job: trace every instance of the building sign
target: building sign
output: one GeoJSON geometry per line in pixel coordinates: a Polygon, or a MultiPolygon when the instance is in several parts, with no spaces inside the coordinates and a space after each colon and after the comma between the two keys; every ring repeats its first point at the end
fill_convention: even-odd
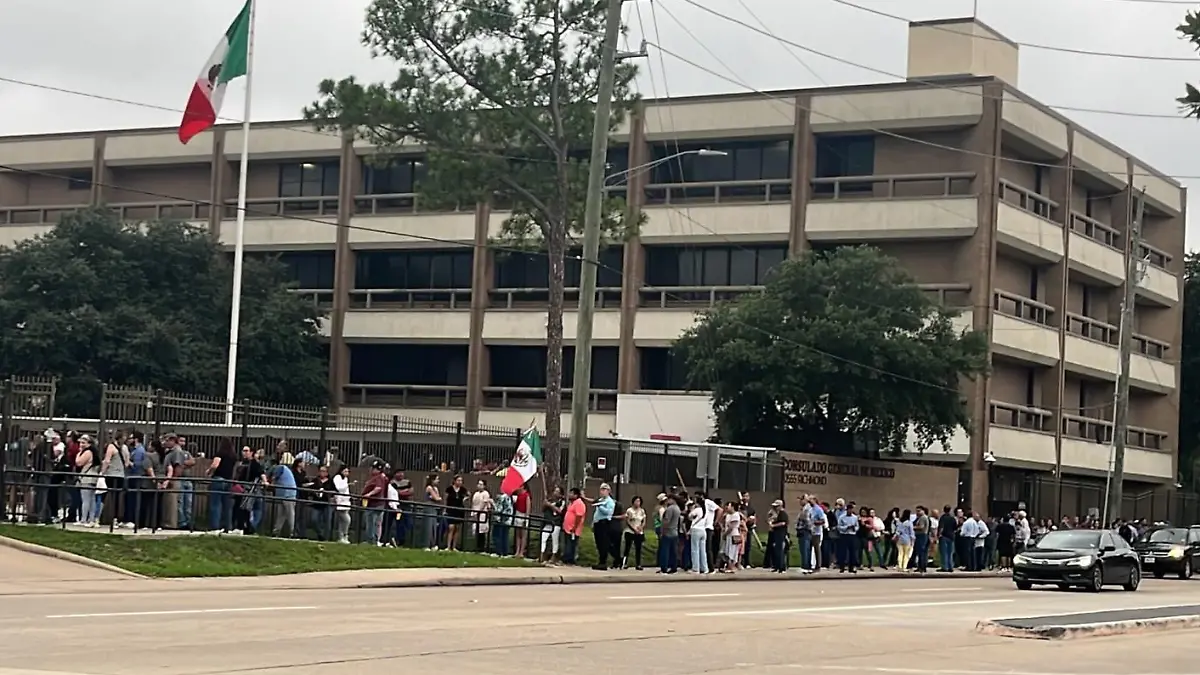
{"type": "Polygon", "coordinates": [[[789,507],[795,506],[795,500],[804,494],[815,494],[819,500],[832,503],[839,497],[856,503],[861,506],[868,506],[882,512],[893,507],[910,508],[920,505],[939,510],[944,504],[954,504],[957,498],[958,473],[955,469],[905,462],[865,460],[799,453],[783,452],[781,456],[783,463],[784,497],[789,507]]]}

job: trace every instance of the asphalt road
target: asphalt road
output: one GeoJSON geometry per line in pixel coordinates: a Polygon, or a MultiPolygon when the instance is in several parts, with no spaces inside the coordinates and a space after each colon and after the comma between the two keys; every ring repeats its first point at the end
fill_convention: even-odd
{"type": "Polygon", "coordinates": [[[982,619],[1200,603],[1200,581],[1148,580],[1137,594],[1111,590],[1098,595],[1052,590],[1019,592],[1003,579],[936,579],[864,580],[701,584],[642,584],[359,590],[226,590],[205,581],[179,582],[164,592],[162,583],[124,581],[115,592],[81,584],[79,591],[0,596],[0,675],[215,675],[220,673],[326,675],[373,671],[441,672],[454,671],[510,675],[683,672],[709,675],[800,672],[899,675],[1180,675],[1196,673],[1194,647],[1176,632],[1055,643],[981,636],[972,629],[982,619]]]}

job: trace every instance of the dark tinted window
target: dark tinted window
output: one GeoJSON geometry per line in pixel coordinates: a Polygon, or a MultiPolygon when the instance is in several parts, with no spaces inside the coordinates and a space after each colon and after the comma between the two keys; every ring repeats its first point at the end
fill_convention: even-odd
{"type": "Polygon", "coordinates": [[[639,388],[647,390],[655,390],[678,391],[686,389],[687,374],[685,361],[666,347],[644,347],[639,349],[640,374],[639,388]]]}
{"type": "Polygon", "coordinates": [[[334,288],[334,276],[335,256],[332,251],[320,251],[318,252],[286,252],[278,255],[278,260],[287,267],[290,280],[296,283],[300,289],[322,290],[334,288]]]}
{"type": "Polygon", "coordinates": [[[281,197],[313,197],[338,195],[339,165],[337,161],[328,162],[305,162],[280,165],[279,193],[281,197]]]}
{"type": "MultiPolygon", "coordinates": [[[[541,346],[491,346],[489,350],[490,386],[501,387],[545,387],[546,349],[541,346]]],[[[594,389],[617,389],[618,347],[594,347],[592,353],[593,360],[590,387],[594,389]]],[[[563,348],[563,387],[572,387],[574,368],[574,347],[563,348]]]]}
{"type": "Polygon", "coordinates": [[[1182,528],[1163,528],[1161,529],[1149,530],[1138,537],[1137,541],[1152,543],[1170,543],[1183,544],[1187,542],[1188,531],[1182,528]]]}
{"type": "Polygon", "coordinates": [[[350,382],[354,384],[387,384],[466,386],[467,357],[468,349],[466,345],[373,344],[350,344],[350,382]]]}
{"type": "Polygon", "coordinates": [[[816,142],[816,158],[815,175],[819,178],[872,175],[874,172],[875,136],[818,136],[816,142]]]}
{"type": "Polygon", "coordinates": [[[1066,530],[1064,531],[1053,531],[1046,534],[1036,542],[1036,548],[1045,549],[1098,549],[1101,537],[1101,533],[1095,531],[1077,530],[1066,530]]]}
{"type": "Polygon", "coordinates": [[[681,152],[690,153],[664,161],[655,167],[650,178],[651,184],[672,184],[694,182],[715,182],[769,180],[785,180],[791,175],[791,141],[784,139],[767,139],[750,141],[697,143],[656,143],[652,149],[652,161],[659,161],[681,152]],[[704,155],[696,154],[701,150],[711,150],[725,153],[704,155]]]}
{"type": "MultiPolygon", "coordinates": [[[[494,287],[498,289],[549,289],[549,270],[547,256],[541,252],[522,253],[502,251],[496,253],[493,266],[494,287]]],[[[620,288],[622,284],[623,268],[623,247],[618,245],[603,248],[598,256],[597,286],[601,288],[620,288]]],[[[568,251],[564,277],[565,287],[574,288],[579,287],[582,264],[581,258],[582,252],[578,250],[568,251]]]]}
{"type": "Polygon", "coordinates": [[[646,270],[646,284],[650,286],[666,287],[679,286],[743,286],[764,285],[772,269],[786,258],[786,245],[767,245],[750,247],[647,247],[646,270]]]}
{"type": "Polygon", "coordinates": [[[425,174],[426,166],[421,158],[403,157],[391,159],[386,165],[380,166],[364,159],[363,166],[364,185],[366,194],[377,195],[400,194],[411,194],[417,192],[417,186],[425,174]]]}
{"type": "Polygon", "coordinates": [[[434,289],[470,289],[472,274],[472,252],[468,250],[450,251],[360,251],[356,257],[355,287],[361,289],[400,289],[411,290],[434,289]]]}

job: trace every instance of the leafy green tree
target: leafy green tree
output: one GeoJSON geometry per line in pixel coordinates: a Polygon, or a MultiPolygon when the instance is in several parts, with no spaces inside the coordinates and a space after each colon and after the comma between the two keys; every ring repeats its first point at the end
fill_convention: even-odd
{"type": "Polygon", "coordinates": [[[851,448],[856,441],[876,444],[882,450],[899,451],[905,446],[910,429],[918,436],[922,451],[936,442],[944,445],[958,427],[970,429],[968,410],[959,389],[961,381],[986,373],[987,341],[980,333],[959,334],[952,324],[953,313],[928,298],[896,263],[870,247],[844,247],[827,252],[809,253],[779,265],[762,293],[747,295],[708,311],[674,346],[686,363],[692,387],[712,390],[719,439],[735,444],[758,444],[796,450],[851,448]]]}
{"type": "MultiPolygon", "coordinates": [[[[548,258],[549,305],[547,326],[546,465],[554,472],[559,466],[565,260],[575,234],[582,229],[590,144],[601,57],[606,2],[591,0],[374,0],[368,8],[363,41],[374,57],[393,60],[398,73],[391,82],[363,85],[352,77],[320,83],[320,98],[305,111],[306,118],[325,130],[350,130],[380,150],[379,163],[398,153],[422,148],[428,172],[418,184],[418,204],[425,210],[490,201],[495,208],[510,210],[498,240],[507,247],[544,250],[548,258]]],[[[637,70],[623,62],[617,66],[612,129],[616,129],[632,105],[631,85],[637,70]]],[[[635,223],[625,224],[623,199],[612,198],[604,206],[604,228],[609,240],[623,238],[635,223]]]]}
{"type": "MultiPolygon", "coordinates": [[[[62,381],[57,413],[89,417],[97,411],[99,383],[151,386],[176,391],[214,395],[224,395],[232,280],[232,262],[204,229],[181,223],[125,224],[109,210],[89,210],[66,216],[49,233],[0,250],[0,373],[7,375],[54,376],[62,381]]],[[[319,335],[318,317],[312,305],[289,291],[283,266],[274,261],[246,259],[240,333],[238,396],[285,403],[318,404],[325,399],[326,372],[319,335]]]]}
{"type": "MultiPolygon", "coordinates": [[[[1176,29],[1182,38],[1191,43],[1194,48],[1200,49],[1200,11],[1190,10],[1185,15],[1184,20],[1176,29]]],[[[1176,99],[1186,116],[1200,118],[1200,89],[1190,83],[1185,83],[1185,91],[1184,95],[1176,99]]]]}
{"type": "MultiPolygon", "coordinates": [[[[1190,251],[1185,258],[1185,275],[1182,353],[1180,362],[1181,376],[1180,411],[1197,410],[1200,403],[1200,253],[1190,251]]],[[[1200,418],[1183,412],[1179,417],[1179,471],[1182,475],[1184,484],[1192,490],[1200,490],[1200,473],[1197,466],[1200,459],[1200,418]]]]}

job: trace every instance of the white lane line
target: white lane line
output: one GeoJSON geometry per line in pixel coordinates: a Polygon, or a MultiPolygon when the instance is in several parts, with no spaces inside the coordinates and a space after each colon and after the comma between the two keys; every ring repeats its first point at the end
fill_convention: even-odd
{"type": "Polygon", "coordinates": [[[237,608],[201,609],[130,612],[98,613],[91,613],[48,615],[43,618],[50,619],[119,617],[158,616],[229,613],[264,612],[307,610],[315,610],[320,608],[316,606],[291,606],[287,607],[259,607],[237,608]]]}
{"type": "Polygon", "coordinates": [[[742,593],[698,593],[696,594],[679,594],[645,595],[611,596],[606,599],[610,600],[649,600],[672,599],[709,598],[741,597],[742,593]]]}
{"type": "Polygon", "coordinates": [[[742,610],[689,613],[688,617],[715,617],[820,613],[897,609],[1001,604],[1012,603],[1012,599],[986,600],[901,603],[886,604],[852,605],[753,610],[742,610]]]}
{"type": "MultiPolygon", "coordinates": [[[[932,669],[924,668],[872,667],[866,666],[832,665],[788,664],[788,668],[802,668],[808,670],[867,673],[875,673],[897,675],[1075,675],[1071,672],[1055,671],[983,670],[932,669]]],[[[1188,675],[1184,673],[1124,673],[1120,675],[1188,675]]],[[[1113,674],[1097,673],[1096,675],[1118,675],[1113,674]]]]}
{"type": "Polygon", "coordinates": [[[959,591],[964,592],[986,590],[982,587],[966,587],[944,586],[936,586],[934,587],[900,589],[901,592],[908,593],[939,592],[959,591]]]}

